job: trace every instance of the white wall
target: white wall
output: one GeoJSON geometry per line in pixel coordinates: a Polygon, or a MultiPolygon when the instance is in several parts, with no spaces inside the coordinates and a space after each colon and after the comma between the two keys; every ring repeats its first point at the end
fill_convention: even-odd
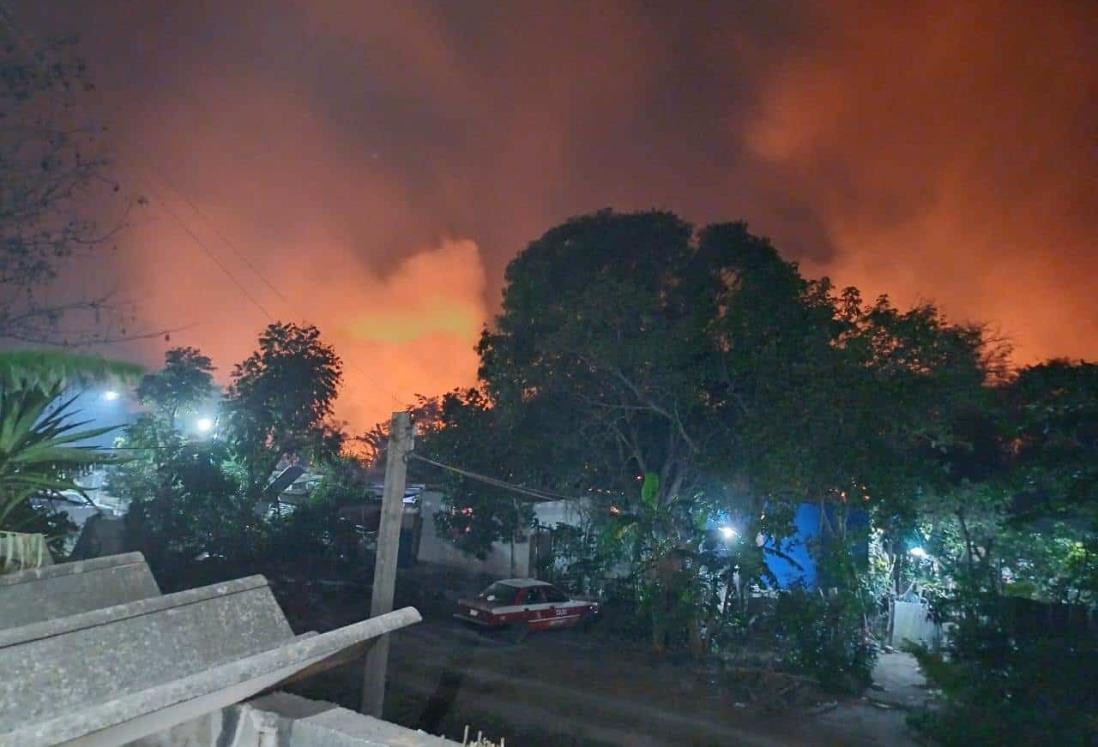
{"type": "Polygon", "coordinates": [[[539,525],[552,528],[559,524],[566,524],[572,526],[580,526],[583,512],[590,502],[584,497],[583,499],[543,502],[534,504],[535,513],[539,525]]]}
{"type": "Polygon", "coordinates": [[[906,641],[928,645],[932,648],[936,648],[940,645],[942,633],[941,629],[930,617],[927,605],[921,602],[908,602],[896,600],[893,604],[893,632],[891,642],[893,646],[899,647],[906,641]]]}
{"type": "MultiPolygon", "coordinates": [[[[419,551],[417,557],[419,561],[444,565],[476,573],[483,573],[499,577],[526,577],[530,575],[530,550],[528,541],[514,542],[514,556],[512,564],[512,543],[494,543],[486,559],[482,561],[476,557],[463,553],[449,541],[438,536],[435,527],[435,514],[442,509],[442,493],[428,490],[421,495],[420,502],[423,525],[419,551]]],[[[579,526],[586,501],[561,501],[534,503],[535,516],[539,525],[553,527],[559,524],[579,526]]]]}
{"type": "Polygon", "coordinates": [[[448,540],[438,536],[435,523],[435,514],[442,509],[442,493],[427,491],[420,495],[421,512],[423,519],[422,532],[417,560],[465,570],[474,573],[486,573],[500,578],[513,577],[525,577],[529,575],[529,542],[515,542],[514,547],[514,563],[512,567],[512,544],[494,543],[487,558],[483,561],[474,556],[465,554],[448,540]]]}

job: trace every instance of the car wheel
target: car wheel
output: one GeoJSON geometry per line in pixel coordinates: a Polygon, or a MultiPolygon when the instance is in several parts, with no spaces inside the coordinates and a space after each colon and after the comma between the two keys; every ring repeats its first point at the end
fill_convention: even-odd
{"type": "Polygon", "coordinates": [[[508,640],[513,643],[521,643],[526,639],[529,633],[529,627],[524,623],[510,625],[505,631],[505,635],[508,640]]]}

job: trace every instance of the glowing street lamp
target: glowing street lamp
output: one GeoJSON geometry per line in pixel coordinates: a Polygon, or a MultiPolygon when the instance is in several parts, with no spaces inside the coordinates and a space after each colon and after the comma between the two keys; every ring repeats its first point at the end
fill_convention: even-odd
{"type": "Polygon", "coordinates": [[[917,546],[909,549],[909,554],[915,558],[920,560],[928,558],[928,554],[922,546],[917,546]]]}
{"type": "Polygon", "coordinates": [[[102,399],[109,402],[117,401],[120,397],[120,393],[115,390],[108,390],[102,393],[102,399]]]}
{"type": "Polygon", "coordinates": [[[212,430],[214,423],[213,419],[208,417],[201,417],[196,422],[196,428],[201,433],[207,433],[212,430]]]}
{"type": "Polygon", "coordinates": [[[731,541],[738,535],[735,529],[729,526],[720,526],[719,530],[722,536],[725,541],[731,541]]]}

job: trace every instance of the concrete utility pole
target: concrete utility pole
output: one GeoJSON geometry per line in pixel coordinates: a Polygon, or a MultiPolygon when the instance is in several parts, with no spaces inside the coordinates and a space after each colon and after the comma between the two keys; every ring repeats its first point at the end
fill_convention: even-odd
{"type": "MultiPolygon", "coordinates": [[[[397,412],[392,414],[386,464],[382,510],[378,533],[370,615],[375,617],[392,611],[407,469],[406,457],[414,449],[414,431],[409,412],[397,412]]],[[[364,673],[361,712],[382,719],[389,645],[389,635],[383,635],[376,639],[367,651],[364,673]]]]}

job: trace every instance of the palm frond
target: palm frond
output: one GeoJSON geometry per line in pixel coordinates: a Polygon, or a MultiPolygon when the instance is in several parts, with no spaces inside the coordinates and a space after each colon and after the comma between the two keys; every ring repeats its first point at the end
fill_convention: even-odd
{"type": "Polygon", "coordinates": [[[128,382],[137,379],[143,372],[142,367],[136,364],[108,359],[98,355],[59,350],[16,350],[12,351],[0,351],[0,382],[7,386],[18,386],[22,388],[44,388],[59,382],[64,386],[78,385],[113,380],[128,382]]]}
{"type": "Polygon", "coordinates": [[[112,431],[115,427],[87,427],[91,421],[77,419],[75,407],[77,395],[66,395],[66,391],[75,384],[112,377],[123,379],[138,375],[140,368],[129,364],[109,361],[100,357],[59,351],[17,351],[0,353],[0,526],[14,509],[30,498],[56,496],[69,491],[85,495],[74,479],[95,465],[121,461],[113,454],[88,442],[112,431]]]}

